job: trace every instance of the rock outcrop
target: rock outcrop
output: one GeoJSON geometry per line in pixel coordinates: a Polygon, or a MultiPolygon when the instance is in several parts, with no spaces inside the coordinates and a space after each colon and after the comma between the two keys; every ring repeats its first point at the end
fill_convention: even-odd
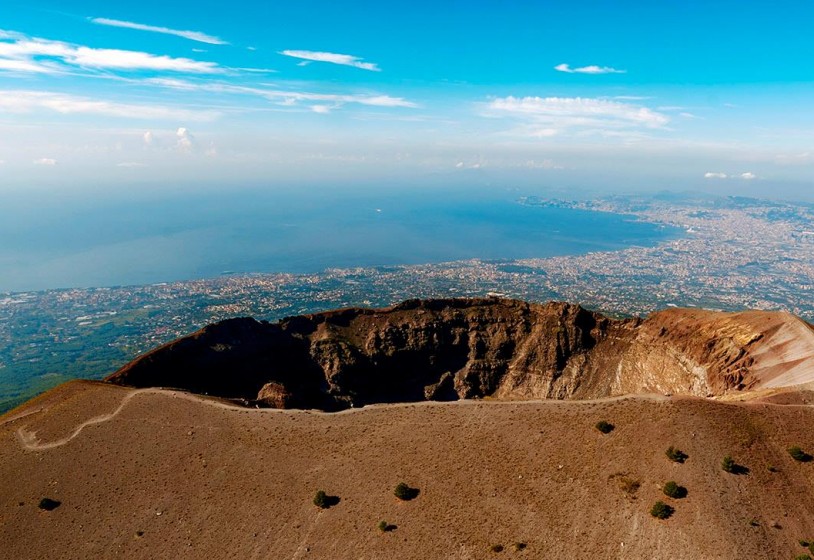
{"type": "Polygon", "coordinates": [[[490,298],[476,299],[411,300],[386,309],[348,309],[290,318],[273,324],[248,318],[224,320],[145,354],[107,378],[109,382],[140,387],[162,386],[244,400],[263,406],[335,410],[375,403],[491,397],[508,399],[527,398],[583,399],[630,393],[655,392],[698,395],[718,395],[734,391],[814,380],[814,332],[809,325],[788,314],[763,312],[725,313],[676,309],[656,313],[645,319],[612,319],[568,303],[533,304],[519,301],[490,298]]]}

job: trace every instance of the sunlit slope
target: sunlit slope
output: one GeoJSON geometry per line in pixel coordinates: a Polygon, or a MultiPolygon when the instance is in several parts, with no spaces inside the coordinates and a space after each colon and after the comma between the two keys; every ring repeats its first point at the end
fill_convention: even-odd
{"type": "Polygon", "coordinates": [[[78,382],[62,386],[0,419],[0,547],[9,558],[264,558],[407,559],[566,558],[673,559],[791,558],[806,551],[797,542],[814,536],[814,463],[796,462],[786,450],[792,445],[814,450],[814,407],[720,402],[704,399],[655,396],[583,402],[567,401],[526,402],[478,401],[375,406],[334,414],[301,411],[244,409],[185,393],[78,382]],[[402,503],[392,493],[401,480],[421,491],[416,499],[402,503]],[[671,479],[688,490],[685,498],[667,498],[661,487],[671,479]],[[340,501],[324,511],[312,503],[319,488],[340,501]],[[649,513],[659,499],[674,508],[673,516],[662,521],[649,513]],[[748,470],[741,474],[725,473],[720,464],[727,454],[748,470]],[[664,450],[675,445],[689,456],[683,464],[669,461],[664,450]],[[61,502],[54,511],[42,511],[37,504],[45,497],[61,502]],[[608,435],[594,428],[600,419],[616,426],[608,435]],[[384,533],[376,527],[382,520],[395,528],[384,533]]]}

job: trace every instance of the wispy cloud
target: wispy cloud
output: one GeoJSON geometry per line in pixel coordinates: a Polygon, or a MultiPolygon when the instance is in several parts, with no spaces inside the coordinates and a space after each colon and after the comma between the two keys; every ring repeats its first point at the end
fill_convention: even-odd
{"type": "Polygon", "coordinates": [[[108,26],[138,30],[158,33],[176,36],[198,42],[216,45],[225,45],[229,43],[217,37],[206,34],[198,31],[180,30],[159,26],[148,25],[134,22],[105,18],[90,18],[91,23],[108,26]]]}
{"type": "Polygon", "coordinates": [[[43,166],[54,166],[57,164],[57,160],[52,158],[40,158],[33,160],[32,164],[43,166]]]}
{"type": "Polygon", "coordinates": [[[301,50],[284,50],[279,53],[283,55],[313,62],[325,62],[334,64],[354,67],[370,71],[381,71],[377,64],[363,61],[365,59],[352,55],[324,52],[301,50]]]}
{"type": "Polygon", "coordinates": [[[552,136],[565,131],[588,131],[609,136],[616,133],[621,129],[656,129],[665,127],[670,120],[667,116],[646,107],[632,104],[593,98],[529,97],[508,97],[492,99],[487,116],[511,117],[525,121],[524,135],[542,137],[552,136]]]}
{"type": "Polygon", "coordinates": [[[407,108],[417,108],[417,104],[401,97],[396,97],[380,94],[345,94],[309,92],[234,85],[222,82],[198,82],[167,78],[150,78],[141,82],[172,89],[187,91],[204,91],[216,93],[239,94],[258,96],[278,104],[288,106],[294,106],[300,103],[305,103],[312,111],[324,113],[346,104],[355,104],[374,107],[407,108]]]}
{"type": "Polygon", "coordinates": [[[581,67],[571,68],[569,64],[563,63],[553,67],[556,71],[568,73],[591,74],[625,74],[627,71],[604,66],[592,65],[581,67]]]}
{"type": "Polygon", "coordinates": [[[711,179],[732,179],[753,180],[759,178],[756,174],[752,172],[744,172],[737,174],[730,175],[726,173],[720,172],[708,172],[704,174],[704,178],[711,179]]]}
{"type": "Polygon", "coordinates": [[[211,110],[190,110],[160,105],[122,103],[51,92],[18,90],[0,90],[0,110],[11,113],[27,113],[39,110],[45,110],[67,115],[74,114],[88,114],[133,119],[151,119],[175,121],[179,119],[199,121],[210,121],[220,116],[219,112],[211,110]]]}
{"type": "Polygon", "coordinates": [[[226,71],[215,63],[128,50],[96,48],[37,38],[29,38],[13,32],[2,32],[0,43],[0,70],[35,73],[59,73],[84,69],[102,70],[151,71],[166,71],[199,74],[218,74],[226,71]]]}

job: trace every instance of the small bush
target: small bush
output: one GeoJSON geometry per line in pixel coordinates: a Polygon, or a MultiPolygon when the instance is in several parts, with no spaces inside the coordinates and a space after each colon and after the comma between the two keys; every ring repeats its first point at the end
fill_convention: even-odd
{"type": "Polygon", "coordinates": [[[416,488],[412,488],[404,482],[400,482],[396,487],[394,491],[394,495],[400,500],[405,501],[413,500],[418,496],[420,491],[416,488]]]}
{"type": "Polygon", "coordinates": [[[389,524],[387,521],[383,520],[377,524],[378,529],[382,532],[390,532],[396,529],[396,525],[389,524]]]}
{"type": "Polygon", "coordinates": [[[595,426],[597,430],[604,434],[607,434],[614,430],[615,426],[612,424],[604,420],[600,420],[595,426]]]}
{"type": "Polygon", "coordinates": [[[807,548],[812,542],[808,540],[802,539],[801,539],[798,541],[801,547],[807,548]]]}
{"type": "Polygon", "coordinates": [[[787,450],[791,457],[800,462],[810,462],[813,457],[809,454],[805,452],[798,446],[792,446],[787,450]]]}
{"type": "Polygon", "coordinates": [[[721,467],[724,471],[732,474],[741,475],[748,474],[749,470],[748,468],[735,462],[735,461],[731,456],[727,455],[723,459],[721,463],[721,467]]]}
{"type": "Polygon", "coordinates": [[[314,505],[315,505],[321,509],[327,509],[339,503],[340,497],[327,495],[325,491],[318,489],[313,500],[314,505]]]}
{"type": "Polygon", "coordinates": [[[495,553],[499,553],[503,551],[505,547],[501,544],[494,544],[490,546],[490,548],[491,552],[495,553]]]}
{"type": "Polygon", "coordinates": [[[795,560],[812,560],[811,556],[810,556],[807,554],[802,554],[795,557],[795,560]]]}
{"type": "Polygon", "coordinates": [[[516,551],[521,551],[526,549],[527,547],[527,543],[523,542],[518,542],[514,543],[513,548],[516,551]]]}
{"type": "Polygon", "coordinates": [[[629,477],[624,476],[619,479],[619,483],[622,490],[629,496],[633,497],[641,486],[641,482],[639,480],[629,477]]]}
{"type": "Polygon", "coordinates": [[[61,501],[51,499],[46,497],[47,498],[42,498],[38,505],[39,509],[46,511],[52,511],[57,508],[61,505],[61,501]]]}
{"type": "Polygon", "coordinates": [[[687,489],[673,481],[668,481],[663,488],[663,493],[667,496],[676,499],[680,499],[686,497],[687,493],[687,489]]]}
{"type": "Polygon", "coordinates": [[[657,501],[651,509],[650,514],[654,517],[661,519],[667,519],[673,514],[675,510],[670,506],[661,501],[657,501]]]}
{"type": "Polygon", "coordinates": [[[684,463],[688,457],[688,455],[679,449],[671,446],[665,451],[667,458],[673,462],[680,463],[684,463]]]}

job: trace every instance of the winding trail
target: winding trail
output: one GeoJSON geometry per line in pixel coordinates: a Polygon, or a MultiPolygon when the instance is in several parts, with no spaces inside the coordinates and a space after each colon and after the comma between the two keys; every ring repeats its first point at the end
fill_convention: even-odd
{"type": "MultiPolygon", "coordinates": [[[[28,451],[40,451],[52,449],[65,445],[74,439],[87,427],[104,423],[114,419],[137,395],[154,394],[178,398],[226,410],[255,414],[311,414],[328,416],[350,414],[366,411],[421,406],[494,406],[538,405],[559,406],[580,404],[603,403],[634,399],[661,402],[671,400],[667,396],[655,394],[643,394],[615,396],[596,399],[575,401],[547,399],[523,400],[472,400],[466,399],[445,402],[429,401],[372,404],[359,408],[352,408],[337,412],[327,412],[315,410],[261,408],[250,408],[178,390],[155,388],[133,389],[124,397],[116,409],[107,414],[97,416],[78,424],[68,436],[49,442],[40,442],[36,436],[36,431],[28,430],[26,426],[18,428],[15,434],[21,446],[28,451]]],[[[14,421],[48,409],[44,407],[15,417],[14,421]]]]}

